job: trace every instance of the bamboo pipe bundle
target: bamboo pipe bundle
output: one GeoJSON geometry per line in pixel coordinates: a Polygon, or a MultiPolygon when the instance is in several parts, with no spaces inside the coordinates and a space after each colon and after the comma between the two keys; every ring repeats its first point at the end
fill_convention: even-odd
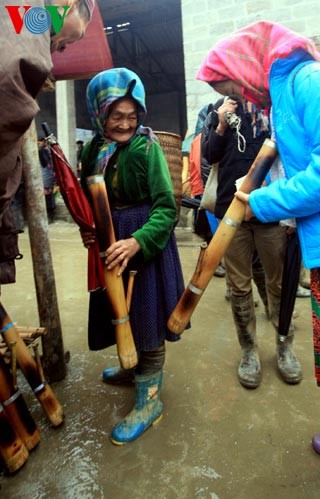
{"type": "Polygon", "coordinates": [[[43,378],[39,372],[35,359],[33,358],[23,340],[19,335],[16,328],[10,319],[2,304],[0,302],[0,331],[7,346],[10,347],[11,342],[16,342],[16,349],[17,361],[21,370],[42,406],[45,413],[53,426],[58,426],[63,423],[64,416],[62,408],[55,396],[51,388],[43,378]]]}
{"type": "MultiPolygon", "coordinates": [[[[40,440],[40,433],[28,409],[22,394],[16,385],[16,377],[14,364],[15,362],[15,356],[13,353],[12,358],[12,376],[10,376],[10,371],[2,356],[0,356],[0,403],[3,407],[6,414],[11,425],[18,434],[28,450],[29,451],[36,447],[40,440]]],[[[15,346],[10,347],[14,350],[15,346]]]]}

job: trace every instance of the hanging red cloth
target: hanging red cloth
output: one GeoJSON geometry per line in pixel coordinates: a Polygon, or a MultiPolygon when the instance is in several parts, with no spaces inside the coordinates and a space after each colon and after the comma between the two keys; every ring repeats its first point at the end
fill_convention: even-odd
{"type": "MultiPolygon", "coordinates": [[[[74,221],[78,224],[79,228],[87,232],[95,233],[94,221],[92,211],[89,203],[81,187],[77,178],[71,168],[54,135],[49,133],[47,125],[43,124],[52,155],[52,160],[58,185],[62,196],[67,207],[74,221]]],[[[99,248],[97,238],[94,244],[88,251],[88,290],[92,291],[96,289],[105,287],[105,283],[101,259],[99,255],[99,248]]]]}
{"type": "Polygon", "coordinates": [[[53,68],[53,74],[56,80],[66,80],[87,79],[102,71],[113,67],[113,63],[112,58],[98,5],[95,4],[91,20],[86,30],[85,36],[80,40],[75,43],[67,45],[66,49],[62,52],[55,52],[52,54],[53,68]]]}

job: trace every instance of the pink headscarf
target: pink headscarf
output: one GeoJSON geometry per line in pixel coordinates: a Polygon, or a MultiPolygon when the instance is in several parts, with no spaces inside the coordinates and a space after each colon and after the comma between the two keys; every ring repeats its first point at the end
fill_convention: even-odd
{"type": "Polygon", "coordinates": [[[259,21],[236,31],[227,38],[217,43],[209,52],[197,73],[196,78],[208,82],[218,82],[228,80],[234,81],[242,87],[244,98],[258,105],[266,105],[270,102],[269,91],[269,74],[272,63],[279,58],[285,58],[296,49],[300,48],[311,54],[314,59],[320,60],[320,55],[312,41],[296,33],[281,25],[267,21],[259,21]]]}

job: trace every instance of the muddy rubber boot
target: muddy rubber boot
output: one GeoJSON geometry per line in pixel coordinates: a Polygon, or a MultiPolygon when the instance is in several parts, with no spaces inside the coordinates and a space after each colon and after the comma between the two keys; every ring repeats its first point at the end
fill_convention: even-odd
{"type": "Polygon", "coordinates": [[[256,340],[256,322],[254,310],[254,305],[252,291],[247,296],[237,296],[231,295],[231,305],[239,342],[242,350],[242,355],[238,370],[238,378],[241,384],[248,388],[255,388],[259,386],[262,378],[259,355],[258,354],[256,340]]]}
{"type": "Polygon", "coordinates": [[[225,277],[226,273],[226,271],[222,262],[220,262],[216,269],[214,273],[214,276],[219,277],[225,277]]]}
{"type": "Polygon", "coordinates": [[[162,417],[163,404],[160,400],[160,393],[162,381],[162,370],[150,374],[142,375],[135,375],[136,389],[136,399],[135,406],[122,422],[117,425],[112,432],[111,437],[111,441],[116,445],[123,445],[136,439],[149,427],[159,422],[162,417]]]}
{"type": "Polygon", "coordinates": [[[134,368],[126,370],[120,367],[111,367],[104,369],[102,373],[102,377],[103,381],[109,384],[134,384],[134,372],[135,372],[134,368]]]}
{"type": "Polygon", "coordinates": [[[309,298],[311,295],[311,290],[303,287],[299,284],[296,293],[296,297],[301,298],[309,298]]]}
{"type": "Polygon", "coordinates": [[[310,289],[310,270],[306,268],[305,268],[303,264],[301,264],[300,270],[299,283],[303,288],[310,289]]]}
{"type": "Polygon", "coordinates": [[[277,350],[276,348],[277,362],[278,369],[282,378],[286,383],[291,384],[297,384],[301,381],[303,376],[301,366],[292,348],[292,345],[294,337],[293,327],[291,332],[289,332],[288,336],[284,336],[276,334],[277,350]]]}
{"type": "Polygon", "coordinates": [[[301,366],[293,350],[292,346],[294,338],[294,325],[291,317],[291,321],[289,327],[288,335],[284,335],[279,332],[279,315],[281,299],[280,297],[272,296],[270,293],[269,307],[271,320],[276,332],[276,360],[278,369],[281,376],[284,381],[289,384],[298,384],[302,379],[302,371],[301,366]]]}

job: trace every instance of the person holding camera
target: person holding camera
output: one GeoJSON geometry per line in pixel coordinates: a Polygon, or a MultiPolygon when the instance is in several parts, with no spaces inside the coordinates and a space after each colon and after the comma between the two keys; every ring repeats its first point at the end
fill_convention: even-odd
{"type": "MultiPolygon", "coordinates": [[[[264,279],[266,284],[266,293],[260,293],[267,312],[276,330],[277,347],[276,352],[278,370],[283,380],[290,384],[300,383],[302,376],[301,366],[292,349],[292,344],[294,332],[292,323],[286,341],[280,344],[277,333],[281,296],[281,289],[283,265],[287,244],[287,228],[277,222],[265,224],[254,218],[243,222],[237,232],[224,257],[230,292],[230,299],[234,321],[242,353],[237,377],[243,386],[254,389],[259,386],[262,376],[256,336],[256,320],[252,286],[252,279],[254,275],[258,290],[263,289],[264,279]],[[262,265],[255,269],[252,262],[257,251],[262,265]]],[[[236,181],[247,174],[265,139],[270,136],[269,119],[262,109],[238,97],[232,95],[221,99],[216,102],[204,125],[202,144],[203,153],[210,164],[219,163],[217,196],[215,214],[218,219],[223,218],[236,192],[236,181]]]]}

